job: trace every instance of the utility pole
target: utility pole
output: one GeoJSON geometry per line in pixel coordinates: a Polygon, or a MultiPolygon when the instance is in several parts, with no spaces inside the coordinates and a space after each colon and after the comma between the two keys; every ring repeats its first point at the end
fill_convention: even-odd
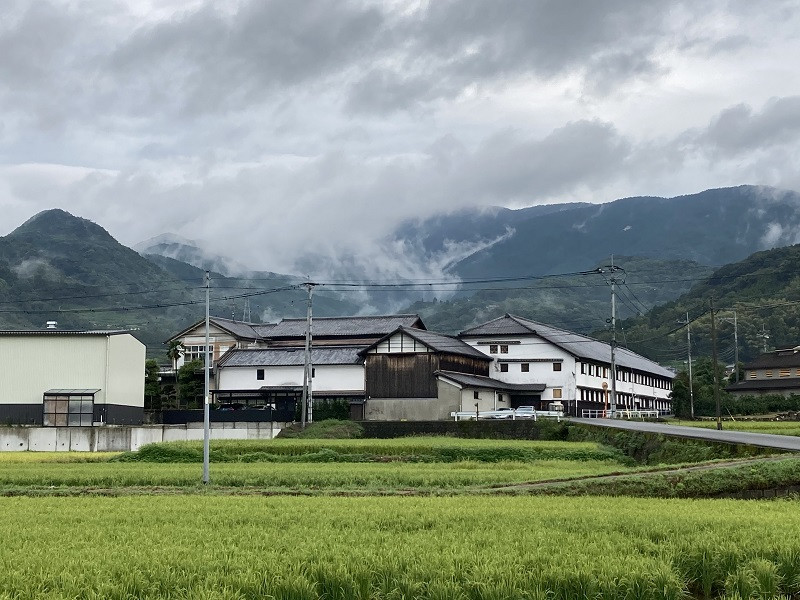
{"type": "Polygon", "coordinates": [[[716,337],[716,319],[713,301],[713,296],[710,300],[711,314],[712,353],[712,365],[714,392],[714,396],[716,405],[716,411],[717,429],[722,431],[721,410],[721,401],[719,389],[718,372],[717,340],[716,337]]]}
{"type": "Polygon", "coordinates": [[[738,327],[737,314],[736,310],[732,310],[733,314],[733,319],[727,318],[720,319],[723,321],[734,324],[734,357],[735,365],[734,363],[735,373],[735,382],[738,384],[739,380],[738,337],[738,327]]]}
{"type": "Polygon", "coordinates": [[[611,287],[611,308],[612,312],[611,319],[612,336],[611,347],[611,386],[610,409],[610,415],[612,419],[616,417],[616,362],[615,358],[616,350],[616,291],[615,287],[617,281],[613,273],[617,270],[613,263],[613,254],[611,257],[611,265],[610,270],[612,275],[610,279],[611,287]]]}
{"type": "Polygon", "coordinates": [[[765,328],[765,326],[762,322],[762,331],[760,334],[756,334],[763,340],[763,353],[766,354],[768,350],[767,347],[767,341],[770,337],[768,333],[765,328]]]}
{"type": "Polygon", "coordinates": [[[312,329],[312,293],[313,289],[316,284],[309,282],[305,284],[308,293],[307,300],[307,316],[303,384],[301,414],[301,427],[304,429],[307,423],[313,422],[313,402],[312,381],[313,367],[311,359],[312,329]]]}
{"type": "Polygon", "coordinates": [[[209,484],[210,480],[209,474],[210,436],[210,373],[211,365],[210,342],[210,272],[205,270],[205,286],[206,290],[205,305],[205,350],[204,379],[204,433],[203,456],[203,484],[209,484]]]}
{"type": "Polygon", "coordinates": [[[686,324],[687,328],[687,339],[688,369],[689,384],[690,404],[690,419],[694,419],[693,387],[692,367],[691,348],[691,338],[689,312],[686,312],[686,321],[679,321],[677,323],[686,324]]]}

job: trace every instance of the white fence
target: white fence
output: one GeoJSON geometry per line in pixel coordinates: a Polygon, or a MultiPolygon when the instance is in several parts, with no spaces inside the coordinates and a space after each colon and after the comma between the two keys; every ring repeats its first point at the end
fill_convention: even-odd
{"type": "MultiPolygon", "coordinates": [[[[121,451],[138,450],[142,445],[155,442],[172,441],[203,440],[204,431],[202,422],[184,425],[108,426],[86,427],[58,427],[8,426],[0,427],[0,451],[121,451]]],[[[210,438],[215,439],[269,439],[277,435],[285,424],[281,423],[214,423],[210,431],[210,438]]]]}
{"type": "Polygon", "coordinates": [[[584,418],[611,418],[613,417],[619,419],[633,419],[658,418],[663,415],[657,410],[617,410],[612,414],[610,410],[595,410],[583,409],[581,416],[584,418]]]}

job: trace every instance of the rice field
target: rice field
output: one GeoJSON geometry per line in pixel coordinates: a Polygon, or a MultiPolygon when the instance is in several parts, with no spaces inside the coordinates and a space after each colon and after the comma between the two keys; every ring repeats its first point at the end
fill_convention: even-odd
{"type": "MultiPolygon", "coordinates": [[[[472,488],[614,473],[630,470],[617,453],[594,443],[500,441],[490,440],[459,440],[444,438],[411,438],[392,440],[318,440],[216,441],[212,444],[211,475],[213,487],[239,488],[252,487],[266,492],[311,493],[342,491],[368,493],[383,493],[408,490],[449,493],[469,492],[472,488]]],[[[0,493],[19,493],[23,489],[95,488],[172,487],[201,488],[202,445],[197,443],[169,443],[148,445],[138,453],[110,454],[94,462],[82,462],[88,455],[75,453],[0,453],[0,493]]]]}
{"type": "Polygon", "coordinates": [[[795,500],[768,503],[607,498],[455,497],[397,498],[220,497],[188,496],[94,498],[0,498],[0,599],[73,599],[193,598],[234,599],[257,598],[306,599],[542,599],[769,598],[800,592],[800,506],[795,500]]]}

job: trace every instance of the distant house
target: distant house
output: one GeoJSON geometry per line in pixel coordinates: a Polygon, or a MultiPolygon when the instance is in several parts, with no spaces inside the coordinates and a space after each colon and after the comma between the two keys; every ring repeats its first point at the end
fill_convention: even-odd
{"type": "MultiPolygon", "coordinates": [[[[572,332],[512,315],[506,315],[461,332],[458,337],[491,359],[491,378],[510,385],[507,389],[498,389],[498,393],[509,393],[511,407],[530,405],[545,411],[550,403],[561,402],[569,414],[581,416],[583,410],[604,410],[610,400],[611,376],[611,348],[609,344],[572,332]]],[[[657,410],[664,413],[671,412],[671,393],[673,373],[660,365],[624,348],[616,347],[617,382],[617,409],[657,410]]],[[[468,388],[475,392],[482,391],[477,388],[468,388]]]]}
{"type": "MultiPolygon", "coordinates": [[[[269,406],[284,410],[295,405],[302,393],[305,353],[303,348],[279,347],[228,351],[218,363],[217,390],[212,392],[215,403],[224,405],[269,406]]],[[[363,360],[359,354],[361,346],[326,346],[311,348],[313,398],[317,400],[343,400],[356,407],[358,417],[364,397],[364,373],[363,360]]]]}
{"type": "MultiPolygon", "coordinates": [[[[298,318],[284,319],[274,324],[245,323],[214,317],[210,319],[210,344],[213,360],[211,391],[215,403],[248,407],[269,405],[285,407],[300,400],[302,392],[305,341],[307,320],[298,318]]],[[[312,343],[311,360],[313,372],[311,384],[313,397],[317,400],[342,399],[350,404],[352,418],[362,418],[365,393],[364,384],[364,361],[360,351],[400,327],[424,331],[425,325],[417,314],[334,317],[321,317],[312,319],[312,343]]],[[[178,366],[193,358],[202,358],[205,347],[205,321],[201,320],[168,340],[180,341],[187,350],[178,366]]]]}
{"type": "Polygon", "coordinates": [[[450,413],[462,409],[462,395],[460,389],[441,374],[469,375],[488,380],[491,359],[455,337],[414,328],[400,327],[360,352],[365,360],[365,389],[366,395],[363,418],[369,420],[437,420],[450,418],[450,413]]]}
{"type": "Polygon", "coordinates": [[[753,395],[780,394],[786,396],[794,394],[800,394],[800,345],[792,348],[777,350],[763,354],[743,367],[744,375],[744,380],[727,387],[728,392],[738,395],[753,395]]]}
{"type": "Polygon", "coordinates": [[[3,366],[3,374],[0,378],[0,423],[54,426],[90,426],[98,424],[141,424],[143,419],[145,346],[126,331],[74,331],[46,329],[26,331],[0,331],[0,362],[3,366]]]}

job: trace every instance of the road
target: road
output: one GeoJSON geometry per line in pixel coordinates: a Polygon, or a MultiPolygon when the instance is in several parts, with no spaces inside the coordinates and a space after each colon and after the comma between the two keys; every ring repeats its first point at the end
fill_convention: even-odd
{"type": "Polygon", "coordinates": [[[746,432],[709,429],[649,422],[602,419],[569,418],[570,422],[589,425],[644,432],[649,432],[672,436],[736,444],[747,444],[762,447],[791,451],[800,451],[800,437],[746,432]]]}

